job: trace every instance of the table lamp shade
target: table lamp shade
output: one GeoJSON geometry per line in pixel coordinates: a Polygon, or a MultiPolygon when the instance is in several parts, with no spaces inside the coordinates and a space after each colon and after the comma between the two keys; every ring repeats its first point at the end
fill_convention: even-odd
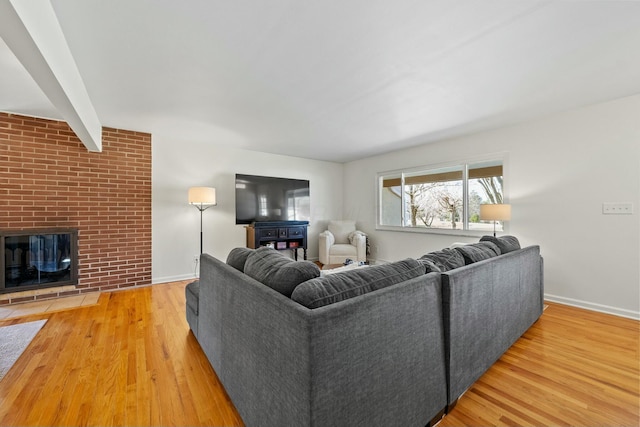
{"type": "Polygon", "coordinates": [[[501,221],[507,221],[511,219],[511,205],[507,204],[481,204],[480,207],[480,219],[484,220],[501,221]]]}

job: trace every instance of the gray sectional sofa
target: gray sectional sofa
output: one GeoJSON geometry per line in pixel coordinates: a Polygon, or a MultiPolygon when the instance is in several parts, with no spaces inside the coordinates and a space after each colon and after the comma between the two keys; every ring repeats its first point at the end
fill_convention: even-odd
{"type": "Polygon", "coordinates": [[[457,400],[526,330],[541,315],[543,290],[542,261],[537,245],[521,249],[512,240],[503,239],[427,254],[420,258],[367,267],[321,277],[316,264],[304,261],[293,261],[268,248],[251,249],[235,248],[224,263],[208,254],[201,255],[200,279],[186,287],[188,323],[246,425],[253,426],[423,426],[436,422],[457,400]]]}

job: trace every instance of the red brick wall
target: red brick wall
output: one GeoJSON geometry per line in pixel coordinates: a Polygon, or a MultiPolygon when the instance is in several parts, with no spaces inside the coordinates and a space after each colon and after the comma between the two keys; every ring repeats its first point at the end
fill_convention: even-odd
{"type": "MultiPolygon", "coordinates": [[[[65,122],[0,113],[0,229],[15,230],[34,228],[69,227],[79,228],[79,269],[77,289],[67,293],[80,293],[151,284],[151,134],[108,128],[103,128],[103,152],[97,153],[89,152],[65,122]]],[[[46,295],[32,298],[52,297],[57,295],[46,295]]]]}

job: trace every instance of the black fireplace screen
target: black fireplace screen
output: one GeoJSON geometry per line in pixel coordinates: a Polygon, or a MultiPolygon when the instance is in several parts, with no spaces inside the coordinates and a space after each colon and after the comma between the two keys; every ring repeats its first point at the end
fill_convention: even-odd
{"type": "Polygon", "coordinates": [[[2,254],[4,276],[0,283],[0,291],[15,291],[68,284],[77,284],[77,230],[24,230],[19,232],[8,232],[0,233],[2,240],[0,247],[2,254]]]}

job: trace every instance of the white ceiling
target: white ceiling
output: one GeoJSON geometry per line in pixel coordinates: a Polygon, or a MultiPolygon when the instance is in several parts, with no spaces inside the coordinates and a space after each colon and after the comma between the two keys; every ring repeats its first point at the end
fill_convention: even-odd
{"type": "MultiPolygon", "coordinates": [[[[225,0],[50,0],[101,125],[153,133],[154,144],[197,142],[331,161],[344,162],[401,148],[538,118],[559,111],[640,93],[640,1],[436,0],[225,0]]],[[[4,43],[0,42],[0,110],[55,119],[64,119],[4,43]]]]}

